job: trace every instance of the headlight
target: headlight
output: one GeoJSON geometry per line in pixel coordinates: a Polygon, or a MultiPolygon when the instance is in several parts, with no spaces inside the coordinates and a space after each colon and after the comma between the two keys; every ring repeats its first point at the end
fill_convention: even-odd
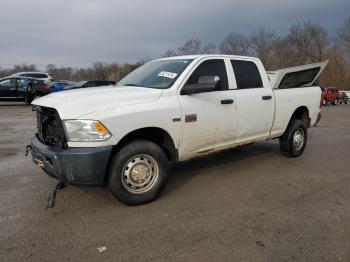
{"type": "Polygon", "coordinates": [[[68,138],[68,141],[73,142],[91,142],[104,141],[108,140],[111,136],[111,134],[103,124],[98,121],[90,120],[65,120],[64,123],[68,138]]]}

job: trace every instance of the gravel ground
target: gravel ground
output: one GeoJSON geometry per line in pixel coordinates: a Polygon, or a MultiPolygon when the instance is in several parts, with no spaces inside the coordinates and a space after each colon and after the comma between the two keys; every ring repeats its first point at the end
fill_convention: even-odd
{"type": "Polygon", "coordinates": [[[124,205],[115,200],[106,190],[88,191],[72,187],[68,187],[58,192],[55,209],[46,209],[48,193],[57,183],[48,177],[24,155],[24,146],[28,144],[35,130],[35,116],[28,106],[20,103],[10,103],[0,102],[0,261],[269,261],[350,261],[350,105],[327,106],[322,110],[323,117],[317,128],[310,129],[307,148],[301,157],[293,159],[280,155],[277,141],[270,141],[224,152],[179,164],[174,167],[167,186],[159,198],[150,204],[134,207],[124,205]]]}

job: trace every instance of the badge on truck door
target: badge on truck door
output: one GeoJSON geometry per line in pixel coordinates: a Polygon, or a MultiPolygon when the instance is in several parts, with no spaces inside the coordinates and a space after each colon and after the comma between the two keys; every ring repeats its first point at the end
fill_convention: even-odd
{"type": "Polygon", "coordinates": [[[197,114],[188,114],[190,115],[186,115],[185,118],[185,122],[187,123],[192,122],[196,122],[197,120],[197,114]]]}

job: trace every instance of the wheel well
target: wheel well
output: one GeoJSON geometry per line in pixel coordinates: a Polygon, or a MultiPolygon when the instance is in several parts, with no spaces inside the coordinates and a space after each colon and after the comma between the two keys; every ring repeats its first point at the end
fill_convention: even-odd
{"type": "Polygon", "coordinates": [[[292,119],[298,119],[303,121],[307,127],[311,127],[310,126],[309,112],[306,106],[302,106],[298,108],[294,111],[294,112],[291,118],[292,119]]]}
{"type": "Polygon", "coordinates": [[[173,140],[169,134],[164,130],[160,128],[153,127],[144,128],[138,129],[129,133],[122,138],[119,142],[113,149],[114,152],[118,151],[120,148],[134,140],[139,139],[143,139],[148,140],[153,142],[162,148],[168,157],[169,161],[176,162],[178,159],[178,151],[175,146],[173,140]]]}

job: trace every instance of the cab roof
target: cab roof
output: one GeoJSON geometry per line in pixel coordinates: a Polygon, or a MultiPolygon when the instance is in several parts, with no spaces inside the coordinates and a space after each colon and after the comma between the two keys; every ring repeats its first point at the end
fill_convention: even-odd
{"type": "Polygon", "coordinates": [[[196,55],[189,55],[177,56],[167,57],[154,60],[157,61],[166,60],[185,59],[200,59],[204,58],[217,57],[234,59],[238,59],[247,60],[245,59],[251,60],[258,61],[259,59],[255,57],[243,56],[234,55],[216,54],[200,54],[196,55]]]}

